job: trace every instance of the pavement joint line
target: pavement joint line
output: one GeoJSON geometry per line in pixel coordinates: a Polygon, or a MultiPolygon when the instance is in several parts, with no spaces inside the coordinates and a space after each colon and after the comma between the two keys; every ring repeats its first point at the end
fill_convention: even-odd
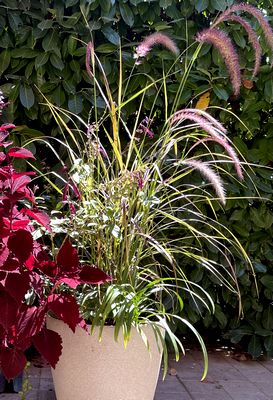
{"type": "Polygon", "coordinates": [[[194,398],[187,387],[186,386],[183,382],[181,378],[180,379],[179,375],[176,375],[176,377],[179,382],[184,388],[185,390],[188,394],[192,400],[194,400],[194,398]]]}
{"type": "MultiPolygon", "coordinates": [[[[265,365],[263,364],[259,361],[257,362],[264,368],[271,373],[272,373],[272,370],[265,365]]],[[[273,362],[273,359],[268,360],[272,362],[273,362]]],[[[273,396],[272,399],[273,400],[273,396]]]]}

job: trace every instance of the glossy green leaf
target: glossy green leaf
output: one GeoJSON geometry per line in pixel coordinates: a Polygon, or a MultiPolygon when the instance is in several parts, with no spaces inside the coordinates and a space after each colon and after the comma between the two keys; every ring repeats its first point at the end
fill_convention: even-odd
{"type": "Polygon", "coordinates": [[[195,8],[198,12],[202,12],[203,11],[207,8],[209,4],[209,0],[196,0],[194,3],[195,8]]]}
{"type": "Polygon", "coordinates": [[[62,83],[64,90],[69,94],[75,94],[76,92],[76,88],[74,84],[70,81],[64,80],[62,83]]]}
{"type": "Polygon", "coordinates": [[[246,41],[241,31],[234,31],[233,36],[233,38],[235,42],[239,47],[244,48],[246,47],[246,41]]]}
{"type": "Polygon", "coordinates": [[[20,16],[20,13],[16,12],[8,12],[8,18],[11,29],[15,32],[19,30],[19,29],[23,24],[23,22],[20,16]]]}
{"type": "Polygon", "coordinates": [[[93,31],[97,30],[101,28],[102,24],[100,21],[92,20],[90,20],[88,24],[91,31],[93,31]]]}
{"type": "Polygon", "coordinates": [[[10,55],[10,50],[8,49],[6,49],[2,51],[0,55],[0,75],[4,74],[3,73],[8,67],[10,63],[11,56],[10,55]]]}
{"type": "Polygon", "coordinates": [[[264,341],[264,344],[266,351],[270,353],[270,354],[272,358],[273,348],[273,334],[269,335],[264,341]]]}
{"type": "Polygon", "coordinates": [[[31,87],[26,85],[27,84],[21,84],[20,87],[20,99],[21,103],[25,108],[30,109],[34,104],[34,95],[33,91],[31,87]]]}
{"type": "Polygon", "coordinates": [[[78,0],[66,0],[65,2],[65,6],[68,7],[70,7],[76,5],[78,2],[78,0]]]}
{"type": "Polygon", "coordinates": [[[51,97],[55,105],[59,106],[63,105],[66,99],[66,97],[61,85],[58,85],[57,87],[52,93],[50,97],[51,97]]]}
{"type": "Polygon", "coordinates": [[[248,347],[248,351],[252,356],[253,358],[257,358],[261,355],[262,351],[262,347],[261,340],[258,336],[254,335],[253,335],[249,342],[248,347]]]}
{"type": "Polygon", "coordinates": [[[37,50],[32,49],[23,47],[22,48],[18,48],[11,51],[11,57],[16,58],[33,58],[39,56],[40,52],[37,50]]]}
{"type": "Polygon", "coordinates": [[[47,63],[47,62],[49,58],[49,53],[44,52],[42,53],[35,58],[35,68],[37,69],[47,63]]]}
{"type": "Polygon", "coordinates": [[[223,11],[227,8],[227,4],[226,0],[210,0],[210,4],[214,9],[219,11],[223,11]]]}
{"type": "Polygon", "coordinates": [[[219,99],[224,100],[226,101],[229,97],[229,95],[225,88],[221,85],[214,85],[213,88],[213,90],[216,95],[219,99]]]}
{"type": "Polygon", "coordinates": [[[267,288],[271,290],[273,290],[273,275],[272,275],[267,274],[262,277],[261,278],[260,280],[263,285],[267,288]]]}
{"type": "Polygon", "coordinates": [[[120,3],[119,6],[120,12],[123,19],[125,23],[131,27],[133,26],[134,22],[134,15],[131,9],[128,5],[127,3],[120,3]]]}
{"type": "Polygon", "coordinates": [[[77,37],[76,37],[72,35],[70,35],[67,42],[67,46],[68,52],[70,55],[74,55],[74,53],[77,47],[77,37]]]}
{"type": "Polygon", "coordinates": [[[57,46],[58,48],[58,34],[55,30],[51,30],[51,31],[47,33],[42,42],[42,46],[45,51],[53,51],[57,46]]]}
{"type": "Polygon", "coordinates": [[[109,13],[112,3],[112,1],[110,0],[104,0],[104,1],[100,3],[101,7],[103,11],[103,12],[108,13],[109,13]]]}
{"type": "Polygon", "coordinates": [[[117,46],[119,45],[120,41],[120,37],[118,33],[109,26],[105,26],[102,28],[102,32],[107,39],[113,44],[117,46]]]}
{"type": "Polygon", "coordinates": [[[77,94],[77,95],[74,96],[69,98],[68,105],[69,110],[74,113],[76,114],[80,114],[83,108],[83,101],[82,96],[77,94]]]}
{"type": "Polygon", "coordinates": [[[60,58],[55,54],[54,53],[50,55],[50,61],[53,66],[59,70],[63,70],[65,66],[61,58],[60,58]]]}
{"type": "Polygon", "coordinates": [[[267,267],[263,264],[259,262],[254,262],[254,264],[253,264],[256,271],[262,273],[268,272],[267,271],[267,267]]]}
{"type": "Polygon", "coordinates": [[[273,305],[271,304],[264,310],[263,314],[262,323],[264,328],[270,330],[272,333],[273,329],[273,305]]]}
{"type": "Polygon", "coordinates": [[[106,53],[104,54],[111,53],[117,49],[118,48],[114,45],[110,43],[105,43],[100,45],[96,48],[96,52],[101,53],[106,53]]]}
{"type": "Polygon", "coordinates": [[[271,104],[273,101],[273,79],[270,79],[265,82],[264,93],[266,97],[267,101],[269,101],[271,104]]]}
{"type": "Polygon", "coordinates": [[[52,28],[54,21],[51,19],[45,19],[44,21],[40,22],[37,26],[38,28],[42,30],[46,30],[52,28]]]}
{"type": "Polygon", "coordinates": [[[215,311],[215,316],[218,321],[220,325],[220,328],[223,329],[226,327],[227,323],[227,317],[223,311],[222,311],[220,306],[216,304],[215,311]]]}

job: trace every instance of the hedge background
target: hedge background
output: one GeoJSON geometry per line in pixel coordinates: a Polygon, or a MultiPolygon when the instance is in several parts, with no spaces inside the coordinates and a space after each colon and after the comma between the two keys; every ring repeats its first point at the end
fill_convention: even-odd
{"type": "MultiPolygon", "coordinates": [[[[114,92],[117,88],[119,44],[122,43],[125,69],[129,71],[133,64],[133,50],[137,42],[150,32],[163,31],[173,37],[181,50],[194,41],[195,33],[208,25],[218,13],[236,1],[230,0],[186,0],[182,1],[164,0],[147,1],[137,0],[91,0],[87,1],[71,0],[0,0],[0,88],[10,101],[7,118],[19,125],[15,138],[18,143],[40,135],[59,135],[50,111],[43,104],[42,93],[55,104],[87,118],[90,108],[94,104],[93,87],[85,71],[85,41],[94,40],[96,51],[102,62],[114,92]]],[[[273,224],[272,193],[273,189],[272,170],[264,168],[254,168],[255,173],[250,171],[244,186],[227,179],[227,191],[233,196],[247,196],[249,200],[229,200],[224,210],[219,207],[218,220],[233,230],[245,247],[253,262],[257,275],[260,293],[259,298],[255,294],[253,278],[240,259],[236,259],[236,273],[239,279],[244,307],[244,319],[238,319],[237,302],[230,292],[216,284],[215,280],[201,269],[189,264],[183,259],[189,278],[201,283],[216,301],[216,312],[214,316],[205,313],[200,315],[189,299],[190,307],[185,307],[188,317],[204,332],[218,331],[230,338],[232,342],[245,344],[253,357],[257,357],[264,351],[273,356],[273,257],[272,228],[273,224]],[[257,192],[263,199],[257,200],[257,192]]],[[[201,53],[190,75],[180,99],[180,106],[184,107],[203,92],[210,91],[210,105],[221,107],[233,112],[239,117],[243,124],[228,112],[219,109],[211,110],[227,127],[236,145],[249,162],[272,167],[273,163],[273,75],[268,63],[267,46],[260,35],[264,51],[263,66],[251,89],[243,86],[239,100],[232,97],[225,67],[218,53],[209,46],[203,46],[201,53]]],[[[166,51],[156,48],[146,63],[138,67],[139,75],[134,76],[129,87],[129,93],[144,87],[150,73],[154,78],[161,77],[162,62],[167,68],[174,60],[166,51]]],[[[236,24],[230,22],[225,28],[231,35],[239,51],[243,77],[246,81],[251,77],[254,55],[244,30],[236,24]]],[[[168,82],[168,93],[171,104],[177,91],[179,76],[168,82]]],[[[268,17],[272,22],[273,11],[270,0],[258,2],[259,6],[267,11],[268,17]]],[[[155,93],[150,89],[143,105],[148,113],[153,103],[155,93]]],[[[211,258],[219,261],[219,255],[210,248],[204,248],[211,258]]],[[[138,105],[130,104],[124,112],[129,116],[133,114],[138,105]]],[[[191,58],[191,50],[181,61],[182,65],[191,58]]],[[[262,32],[255,20],[250,19],[256,30],[262,32]]],[[[38,148],[38,157],[43,158],[45,153],[38,148]]],[[[159,97],[156,104],[159,111],[162,104],[159,97]]],[[[254,6],[258,1],[250,1],[254,6]]]]}

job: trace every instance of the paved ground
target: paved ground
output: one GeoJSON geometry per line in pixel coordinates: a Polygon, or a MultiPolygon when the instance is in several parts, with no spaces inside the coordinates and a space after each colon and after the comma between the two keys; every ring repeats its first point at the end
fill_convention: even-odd
{"type": "MultiPolygon", "coordinates": [[[[263,361],[255,361],[247,360],[244,355],[235,356],[227,351],[212,351],[209,355],[209,372],[205,382],[200,382],[202,371],[202,356],[199,351],[191,350],[177,364],[174,360],[170,359],[170,368],[168,376],[164,382],[159,380],[155,398],[154,400],[273,400],[273,360],[263,361]]],[[[37,360],[29,367],[30,381],[32,388],[26,398],[28,400],[55,400],[55,396],[53,386],[50,369],[37,360]]],[[[18,394],[4,393],[0,395],[0,400],[17,400],[20,398],[18,394]]]]}

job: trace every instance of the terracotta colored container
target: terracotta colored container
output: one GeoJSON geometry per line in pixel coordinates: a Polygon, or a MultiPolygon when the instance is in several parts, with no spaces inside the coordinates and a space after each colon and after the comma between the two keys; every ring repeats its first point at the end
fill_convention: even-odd
{"type": "Polygon", "coordinates": [[[98,334],[89,335],[78,327],[75,334],[61,321],[48,317],[48,328],[59,333],[63,340],[63,352],[55,370],[52,371],[57,400],[153,400],[159,373],[162,355],[158,348],[152,328],[145,328],[145,332],[150,344],[150,352],[148,351],[136,329],[132,330],[130,341],[125,350],[122,338],[116,343],[114,339],[114,328],[110,326],[104,327],[102,341],[98,342],[98,334]]]}

